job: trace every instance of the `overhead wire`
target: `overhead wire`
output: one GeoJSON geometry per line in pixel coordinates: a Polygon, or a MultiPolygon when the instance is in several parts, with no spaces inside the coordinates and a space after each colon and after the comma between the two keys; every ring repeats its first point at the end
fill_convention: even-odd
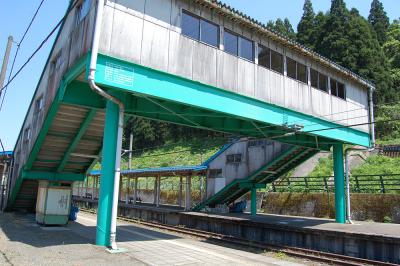
{"type": "Polygon", "coordinates": [[[21,39],[17,45],[17,47],[13,60],[9,74],[8,80],[3,94],[0,94],[0,96],[3,95],[2,100],[1,98],[0,111],[1,111],[7,92],[9,82],[11,78],[16,60],[21,46],[27,34],[33,23],[43,4],[44,0],[40,0],[42,1],[40,3],[29,23],[21,39]]]}
{"type": "MultiPolygon", "coordinates": [[[[368,110],[364,107],[360,108],[358,108],[345,111],[338,112],[320,116],[316,116],[316,118],[322,118],[330,116],[352,112],[360,110],[368,110]]],[[[338,122],[360,118],[369,117],[369,115],[364,115],[362,116],[358,116],[345,118],[337,120],[328,120],[328,122],[338,122]]],[[[388,102],[380,104],[374,104],[374,107],[379,107],[388,106],[392,104],[400,104],[400,101],[391,101],[393,102],[388,102]]],[[[261,126],[258,128],[262,129],[275,128],[273,127],[285,126],[283,125],[270,125],[266,126],[261,126]]],[[[315,122],[311,122],[313,123],[301,125],[304,127],[308,127],[319,124],[315,122]]],[[[302,122],[305,120],[294,120],[296,121],[291,121],[292,126],[293,125],[298,122],[302,122]]]]}
{"type": "Polygon", "coordinates": [[[0,92],[4,90],[7,86],[13,82],[14,80],[21,72],[32,59],[39,51],[43,46],[50,38],[54,33],[62,24],[65,20],[69,14],[75,7],[79,1],[80,0],[76,0],[67,11],[65,15],[63,17],[50,32],[45,38],[31,55],[18,70],[8,81],[0,90],[0,92]]]}
{"type": "Polygon", "coordinates": [[[5,153],[5,149],[1,139],[0,137],[0,144],[3,151],[3,153],[5,153]]]}

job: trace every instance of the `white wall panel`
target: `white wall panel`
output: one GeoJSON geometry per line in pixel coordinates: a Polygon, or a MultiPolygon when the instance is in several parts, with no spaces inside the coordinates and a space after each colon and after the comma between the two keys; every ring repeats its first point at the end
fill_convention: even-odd
{"type": "Polygon", "coordinates": [[[238,58],[230,55],[222,51],[218,51],[217,54],[217,86],[223,89],[224,89],[232,91],[237,92],[238,80],[237,74],[238,72],[238,58]]]}
{"type": "Polygon", "coordinates": [[[193,42],[194,46],[193,47],[193,79],[197,81],[207,84],[215,86],[217,85],[217,74],[216,70],[217,66],[217,50],[214,48],[204,44],[197,42],[193,42]]]}
{"type": "Polygon", "coordinates": [[[308,85],[305,84],[288,77],[285,77],[285,107],[306,113],[311,114],[310,101],[310,96],[309,89],[308,85]]]}
{"type": "Polygon", "coordinates": [[[102,27],[100,40],[99,45],[99,51],[103,53],[108,54],[110,53],[111,45],[111,39],[113,28],[113,21],[115,9],[107,5],[104,8],[103,18],[101,27],[102,27]]]}
{"type": "Polygon", "coordinates": [[[115,14],[113,22],[113,31],[111,37],[111,47],[110,54],[117,57],[122,58],[126,60],[138,63],[140,62],[141,50],[141,45],[143,25],[143,20],[124,12],[115,9],[115,14]]]}
{"type": "Polygon", "coordinates": [[[269,70],[260,66],[257,66],[257,78],[256,80],[257,84],[255,93],[255,97],[262,100],[267,102],[271,102],[271,86],[269,86],[268,78],[269,76],[268,74],[269,70]]]}
{"type": "Polygon", "coordinates": [[[333,96],[331,96],[331,115],[329,116],[324,117],[324,119],[328,119],[340,124],[347,125],[348,123],[348,117],[347,106],[347,102],[337,97],[333,96]]]}
{"type": "Polygon", "coordinates": [[[157,69],[167,71],[168,65],[168,54],[169,36],[169,32],[167,28],[162,27],[150,22],[144,21],[143,36],[143,40],[141,58],[141,63],[147,66],[157,68],[157,69]]]}
{"type": "Polygon", "coordinates": [[[237,74],[238,78],[238,93],[248,96],[253,97],[255,96],[255,67],[254,63],[249,62],[245,60],[239,58],[238,61],[238,70],[237,74]]]}
{"type": "Polygon", "coordinates": [[[183,37],[182,35],[170,30],[169,59],[168,71],[173,74],[182,76],[190,79],[194,78],[192,77],[193,67],[192,69],[193,61],[193,53],[194,41],[188,38],[183,37]]]}
{"type": "Polygon", "coordinates": [[[267,78],[271,93],[271,103],[278,104],[276,105],[284,106],[285,102],[285,95],[284,80],[284,76],[273,71],[268,70],[267,73],[268,77],[267,78]]]}
{"type": "MultiPolygon", "coordinates": [[[[352,125],[357,124],[368,123],[369,121],[369,114],[368,109],[361,106],[360,105],[348,102],[348,113],[347,111],[348,117],[348,124],[352,125]]],[[[353,128],[361,130],[368,132],[369,128],[369,125],[361,125],[353,128]]]]}
{"type": "Polygon", "coordinates": [[[330,98],[331,96],[327,93],[314,88],[311,88],[311,97],[313,114],[316,116],[325,116],[329,117],[331,113],[331,102],[330,98]]]}

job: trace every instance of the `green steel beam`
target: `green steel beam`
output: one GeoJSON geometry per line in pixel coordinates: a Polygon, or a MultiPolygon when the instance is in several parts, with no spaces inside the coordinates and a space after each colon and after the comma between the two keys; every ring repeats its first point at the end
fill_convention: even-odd
{"type": "Polygon", "coordinates": [[[345,201],[344,172],[343,149],[343,145],[338,144],[333,146],[334,175],[335,195],[335,215],[337,223],[345,223],[345,215],[346,209],[345,205],[345,201]]]}
{"type": "Polygon", "coordinates": [[[46,172],[28,171],[22,171],[22,177],[23,179],[34,180],[39,180],[60,181],[83,181],[85,178],[85,174],[65,173],[46,172]]]}
{"type": "Polygon", "coordinates": [[[266,184],[259,183],[247,182],[240,182],[239,184],[239,188],[247,188],[249,189],[255,187],[258,189],[261,189],[266,188],[266,184]]]}
{"type": "Polygon", "coordinates": [[[47,114],[43,124],[37,138],[36,139],[27,161],[24,168],[26,170],[30,170],[38,154],[48,132],[50,127],[52,124],[65,93],[67,87],[69,83],[73,81],[85,68],[87,59],[88,58],[84,57],[74,66],[67,72],[61,82],[56,95],[47,114]]]}
{"type": "Polygon", "coordinates": [[[75,149],[78,144],[85,133],[90,124],[95,116],[97,112],[97,110],[93,109],[89,110],[78,131],[75,137],[71,142],[69,146],[65,152],[63,157],[57,169],[57,172],[62,172],[69,159],[71,154],[75,149]]]}
{"type": "MultiPolygon", "coordinates": [[[[54,160],[40,159],[36,159],[35,162],[44,163],[54,163],[59,165],[62,161],[60,160],[54,160]]],[[[85,162],[68,162],[71,164],[80,165],[85,165],[89,163],[85,162]]]]}
{"type": "Polygon", "coordinates": [[[117,143],[117,138],[119,115],[119,106],[109,101],[107,101],[103,143],[103,149],[102,164],[100,184],[100,189],[98,205],[96,239],[96,245],[105,246],[110,246],[110,230],[114,183],[115,164],[117,143]]]}
{"type": "MultiPolygon", "coordinates": [[[[162,105],[168,108],[170,104],[189,106],[197,109],[227,114],[231,117],[253,121],[266,126],[270,125],[283,127],[286,125],[292,125],[296,124],[305,126],[298,134],[322,137],[340,142],[366,146],[370,146],[370,137],[368,133],[352,128],[338,128],[339,124],[290,109],[261,101],[256,99],[180,77],[108,56],[99,54],[96,77],[96,82],[110,88],[115,90],[128,92],[132,95],[161,100],[161,101],[168,102],[168,106],[162,105]],[[124,77],[124,82],[105,74],[108,69],[109,63],[113,64],[121,71],[118,73],[124,77]],[[319,130],[312,133],[306,132],[315,130],[319,130]]],[[[175,112],[177,115],[181,112],[175,112]]]]}
{"type": "Polygon", "coordinates": [[[277,174],[271,174],[265,177],[260,181],[258,182],[263,182],[271,176],[274,175],[278,178],[282,175],[282,173],[281,171],[286,168],[291,164],[303,156],[304,156],[305,153],[309,151],[305,149],[298,154],[293,157],[287,161],[285,161],[283,165],[277,169],[276,170],[277,174]]]}
{"type": "Polygon", "coordinates": [[[41,129],[38,135],[25,165],[25,169],[27,170],[31,169],[34,162],[39,152],[44,141],[48,131],[51,126],[56,115],[61,102],[60,101],[65,91],[66,86],[65,82],[62,82],[59,89],[57,94],[48,112],[41,129]]]}
{"type": "Polygon", "coordinates": [[[69,85],[63,97],[62,102],[66,104],[79,106],[82,107],[94,109],[104,109],[106,104],[105,100],[100,96],[91,90],[87,83],[74,80],[70,85],[69,85]]]}

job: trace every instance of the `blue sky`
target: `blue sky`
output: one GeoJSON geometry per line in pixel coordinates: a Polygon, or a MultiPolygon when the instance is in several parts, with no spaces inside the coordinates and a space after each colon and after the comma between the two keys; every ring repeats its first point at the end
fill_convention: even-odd
{"type": "MultiPolygon", "coordinates": [[[[50,49],[54,39],[51,39],[35,57],[19,76],[15,80],[8,89],[2,110],[0,112],[0,138],[5,146],[6,150],[12,150],[19,133],[23,120],[42,70],[46,61],[50,49]]],[[[301,17],[302,13],[303,0],[282,0],[278,1],[270,0],[225,0],[224,2],[236,8],[262,22],[266,22],[271,19],[288,17],[295,28],[301,17]]],[[[45,0],[41,9],[32,27],[22,45],[16,63],[16,69],[19,68],[62,17],[67,7],[69,0],[45,0]]],[[[18,42],[41,0],[14,0],[12,1],[3,1],[0,11],[0,25],[2,25],[0,33],[0,61],[3,57],[8,35],[13,35],[16,42],[18,42]]],[[[399,0],[382,0],[386,11],[392,20],[400,17],[399,0]]],[[[371,0],[346,0],[348,8],[356,7],[362,15],[368,16],[371,0]]],[[[314,0],[313,3],[315,11],[327,11],[330,6],[330,0],[314,0]]],[[[15,46],[11,54],[13,55],[15,51],[15,46]]]]}

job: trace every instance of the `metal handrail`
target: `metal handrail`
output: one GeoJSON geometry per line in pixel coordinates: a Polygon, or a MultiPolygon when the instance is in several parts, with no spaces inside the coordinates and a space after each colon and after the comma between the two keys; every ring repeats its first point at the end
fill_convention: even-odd
{"type": "MultiPolygon", "coordinates": [[[[351,191],[354,193],[400,193],[400,174],[369,174],[365,175],[351,175],[350,179],[351,185],[351,191]]],[[[285,178],[290,182],[280,183],[273,183],[270,188],[270,191],[277,191],[281,192],[290,191],[295,191],[299,190],[303,192],[321,192],[334,191],[333,182],[329,182],[329,178],[333,181],[334,176],[311,176],[309,177],[291,177],[285,178]]]]}

